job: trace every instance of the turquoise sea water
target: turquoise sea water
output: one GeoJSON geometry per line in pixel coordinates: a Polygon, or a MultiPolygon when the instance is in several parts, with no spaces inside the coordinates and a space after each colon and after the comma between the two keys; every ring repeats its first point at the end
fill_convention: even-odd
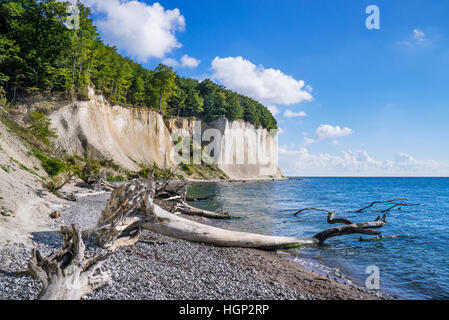
{"type": "Polygon", "coordinates": [[[370,242],[359,242],[360,235],[353,235],[329,239],[325,246],[294,249],[306,261],[310,261],[334,268],[355,281],[358,285],[364,285],[367,278],[366,267],[373,265],[379,267],[381,290],[403,299],[449,299],[449,178],[302,178],[302,180],[263,182],[196,184],[189,189],[189,195],[207,195],[217,192],[217,197],[211,200],[195,202],[196,206],[211,210],[224,210],[242,219],[213,222],[217,226],[234,230],[254,232],[271,235],[300,236],[311,236],[322,230],[332,227],[326,222],[327,214],[318,212],[305,212],[294,218],[293,213],[299,209],[309,207],[325,208],[338,212],[337,217],[344,217],[356,222],[371,221],[381,214],[374,209],[361,213],[353,212],[377,200],[385,200],[401,197],[409,198],[408,203],[420,203],[415,207],[405,207],[400,210],[393,210],[387,217],[388,225],[382,229],[384,235],[400,234],[401,238],[370,242]]]}

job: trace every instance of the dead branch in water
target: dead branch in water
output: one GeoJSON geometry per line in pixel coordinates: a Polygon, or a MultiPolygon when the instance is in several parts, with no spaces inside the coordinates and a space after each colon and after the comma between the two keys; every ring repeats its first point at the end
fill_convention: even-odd
{"type": "Polygon", "coordinates": [[[381,236],[365,239],[364,240],[361,236],[359,239],[359,241],[363,242],[372,241],[377,241],[385,239],[395,239],[401,237],[400,235],[384,236],[381,235],[381,236]]]}
{"type": "Polygon", "coordinates": [[[403,207],[414,206],[418,206],[421,204],[413,204],[401,203],[397,203],[392,206],[384,210],[380,211],[382,213],[386,213],[391,211],[392,209],[397,208],[399,209],[397,210],[401,210],[402,208],[403,207]]]}
{"type": "Polygon", "coordinates": [[[300,213],[304,212],[305,211],[317,211],[326,212],[328,213],[328,217],[327,220],[329,224],[336,224],[341,223],[349,225],[353,224],[352,222],[346,219],[334,219],[334,216],[337,214],[334,212],[330,211],[326,209],[310,208],[305,208],[298,211],[293,215],[296,216],[300,213]]]}
{"type": "Polygon", "coordinates": [[[377,204],[392,203],[393,203],[400,200],[408,200],[408,198],[398,198],[394,199],[381,201],[375,201],[370,204],[367,206],[355,211],[355,212],[360,213],[361,213],[365,210],[372,207],[373,206],[377,204]]]}
{"type": "Polygon", "coordinates": [[[192,197],[186,196],[185,200],[191,202],[200,201],[209,200],[214,198],[218,195],[216,194],[214,194],[212,195],[200,197],[192,197]]]}
{"type": "Polygon", "coordinates": [[[180,201],[175,204],[175,211],[179,211],[184,214],[201,216],[202,217],[214,219],[231,219],[232,217],[227,213],[222,213],[214,212],[197,208],[189,205],[184,201],[180,201]]]}
{"type": "Polygon", "coordinates": [[[360,238],[360,241],[373,241],[391,238],[399,238],[401,235],[385,236],[381,235],[380,231],[371,230],[381,228],[386,225],[386,214],[395,208],[402,209],[402,207],[414,206],[418,206],[421,204],[409,204],[405,202],[398,202],[401,200],[409,200],[406,198],[396,198],[391,200],[379,201],[375,201],[367,206],[355,211],[356,212],[360,213],[367,209],[372,207],[377,204],[382,204],[389,203],[393,205],[390,207],[380,211],[383,215],[382,219],[380,216],[373,222],[354,223],[347,219],[334,219],[336,213],[327,209],[313,208],[305,208],[294,213],[294,216],[306,211],[319,211],[328,213],[328,217],[327,220],[329,224],[345,224],[345,226],[334,228],[321,232],[313,237],[314,238],[318,239],[321,244],[328,238],[348,234],[358,233],[370,235],[378,235],[380,236],[368,239],[360,238]]]}
{"type": "Polygon", "coordinates": [[[385,214],[382,218],[378,217],[375,221],[370,222],[354,223],[346,219],[334,219],[336,213],[326,209],[312,208],[306,208],[298,211],[294,214],[295,216],[305,211],[314,211],[327,212],[328,214],[327,220],[329,224],[346,224],[343,226],[337,227],[325,230],[313,236],[312,238],[316,239],[319,244],[323,243],[328,239],[334,237],[345,235],[355,234],[378,235],[382,233],[371,229],[378,229],[384,227],[387,223],[385,214]]]}

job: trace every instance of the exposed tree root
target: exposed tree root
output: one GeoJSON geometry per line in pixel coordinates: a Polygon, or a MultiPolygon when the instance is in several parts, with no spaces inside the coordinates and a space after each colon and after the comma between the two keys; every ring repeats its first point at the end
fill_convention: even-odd
{"type": "Polygon", "coordinates": [[[73,225],[72,229],[68,228],[62,227],[60,232],[63,237],[63,247],[57,252],[44,259],[35,248],[32,253],[32,257],[28,264],[28,273],[43,283],[43,288],[40,293],[38,299],[43,300],[78,300],[82,297],[98,289],[110,284],[111,280],[110,273],[101,271],[102,261],[106,259],[109,255],[101,256],[90,259],[85,259],[85,247],[79,230],[77,226],[73,225]]]}
{"type": "Polygon", "coordinates": [[[153,199],[154,197],[154,184],[152,183],[150,187],[146,180],[134,180],[121,186],[114,190],[108,202],[99,219],[97,227],[83,231],[83,237],[95,242],[98,246],[113,249],[122,245],[130,245],[138,241],[143,224],[155,220],[153,199]]]}

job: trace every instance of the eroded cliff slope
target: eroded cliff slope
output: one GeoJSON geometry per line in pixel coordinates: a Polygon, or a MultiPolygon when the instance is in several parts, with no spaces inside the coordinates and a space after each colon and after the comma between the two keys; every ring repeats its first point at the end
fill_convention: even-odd
{"type": "Polygon", "coordinates": [[[56,197],[47,191],[43,190],[42,181],[47,175],[38,160],[30,154],[29,149],[17,135],[0,121],[0,245],[9,242],[27,242],[29,232],[42,230],[44,224],[49,221],[49,214],[52,210],[52,206],[59,201],[56,197]]]}

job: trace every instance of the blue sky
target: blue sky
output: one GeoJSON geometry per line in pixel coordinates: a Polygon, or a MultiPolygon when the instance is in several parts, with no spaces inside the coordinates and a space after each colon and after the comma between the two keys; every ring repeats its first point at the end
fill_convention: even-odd
{"type": "Polygon", "coordinates": [[[211,77],[235,90],[260,100],[273,110],[278,110],[277,118],[282,132],[279,136],[281,169],[288,175],[399,176],[449,176],[449,1],[401,1],[321,0],[161,1],[157,11],[153,1],[142,1],[140,9],[132,9],[127,1],[107,0],[86,0],[94,9],[94,19],[98,22],[100,34],[111,44],[117,45],[121,52],[138,60],[150,69],[162,61],[171,63],[180,75],[201,79],[211,77]],[[380,8],[380,30],[368,30],[365,25],[367,6],[372,4],[380,8]],[[256,80],[254,86],[247,86],[238,81],[241,76],[256,80]],[[124,29],[134,31],[131,36],[122,33],[124,29]],[[271,79],[280,84],[273,89],[271,79]]]}

